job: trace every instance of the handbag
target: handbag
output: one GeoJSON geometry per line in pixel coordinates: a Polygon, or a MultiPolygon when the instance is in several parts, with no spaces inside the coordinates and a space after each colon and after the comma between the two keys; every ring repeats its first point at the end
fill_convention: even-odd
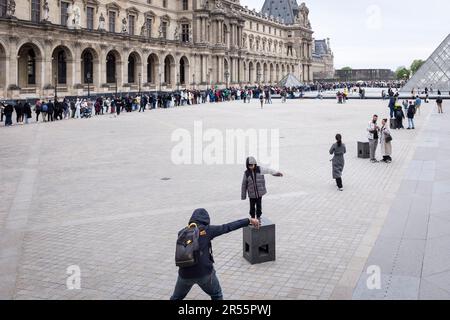
{"type": "Polygon", "coordinates": [[[391,135],[387,135],[389,136],[386,136],[385,141],[387,143],[391,142],[393,139],[391,135]]]}

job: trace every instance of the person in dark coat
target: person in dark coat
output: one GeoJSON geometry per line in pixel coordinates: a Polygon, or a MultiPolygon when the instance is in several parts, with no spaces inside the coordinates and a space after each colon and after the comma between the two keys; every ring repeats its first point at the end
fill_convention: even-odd
{"type": "Polygon", "coordinates": [[[27,100],[24,105],[24,116],[25,124],[28,124],[29,122],[29,120],[32,116],[32,112],[30,103],[27,100]]]}
{"type": "Polygon", "coordinates": [[[5,126],[11,126],[13,124],[12,121],[12,116],[14,111],[14,107],[10,104],[9,103],[5,106],[4,110],[5,118],[5,126]]]}
{"type": "Polygon", "coordinates": [[[260,219],[262,215],[262,198],[267,192],[266,188],[264,174],[270,174],[279,177],[283,177],[282,173],[277,171],[261,167],[258,166],[255,157],[248,157],[246,161],[246,167],[247,169],[244,173],[241,190],[241,199],[245,200],[248,192],[250,204],[250,217],[260,219]]]}
{"type": "Polygon", "coordinates": [[[397,106],[395,109],[395,116],[397,124],[397,129],[404,129],[403,122],[403,120],[405,117],[404,113],[400,105],[400,107],[397,106]]]}
{"type": "Polygon", "coordinates": [[[346,153],[346,146],[342,142],[342,138],[341,134],[337,134],[335,138],[337,142],[331,146],[329,153],[334,156],[332,160],[332,175],[336,182],[339,191],[343,191],[342,175],[345,164],[344,154],[346,153]]]}
{"type": "Polygon", "coordinates": [[[50,99],[49,102],[47,104],[47,115],[48,119],[46,120],[50,121],[54,121],[54,116],[53,118],[54,112],[54,110],[55,108],[53,103],[50,99]]]}
{"type": "Polygon", "coordinates": [[[189,221],[189,225],[194,224],[200,229],[199,240],[199,259],[196,265],[191,267],[179,268],[178,277],[174,291],[171,300],[183,300],[195,284],[199,285],[202,290],[210,296],[212,300],[223,300],[222,290],[213,265],[214,261],[212,254],[212,248],[211,241],[215,238],[239,229],[252,225],[259,229],[260,224],[258,220],[251,218],[244,219],[218,226],[210,225],[210,217],[208,213],[205,209],[196,209],[193,213],[189,221]]]}
{"type": "Polygon", "coordinates": [[[416,107],[412,101],[411,101],[409,105],[407,110],[408,126],[407,130],[414,129],[415,129],[414,120],[414,119],[416,112],[416,107]]]}
{"type": "Polygon", "coordinates": [[[16,123],[23,123],[23,119],[24,109],[23,105],[20,101],[16,101],[15,109],[16,113],[16,123]]]}

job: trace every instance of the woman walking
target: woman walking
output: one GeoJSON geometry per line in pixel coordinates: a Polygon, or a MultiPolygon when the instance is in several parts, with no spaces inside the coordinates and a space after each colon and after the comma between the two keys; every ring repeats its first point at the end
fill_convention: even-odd
{"type": "Polygon", "coordinates": [[[392,156],[392,146],[391,144],[392,138],[389,126],[387,126],[387,119],[383,119],[382,122],[382,126],[380,130],[380,139],[381,151],[383,155],[383,159],[382,161],[387,163],[391,163],[392,161],[391,154],[392,156]]]}
{"type": "Polygon", "coordinates": [[[437,99],[436,98],[436,102],[438,109],[438,113],[442,113],[441,114],[443,113],[442,103],[443,105],[443,100],[441,96],[439,95],[437,99]]]}
{"type": "Polygon", "coordinates": [[[339,191],[343,191],[342,175],[345,163],[344,155],[346,152],[346,146],[342,142],[342,138],[341,134],[337,134],[335,138],[336,138],[336,143],[332,145],[330,150],[330,154],[334,156],[332,160],[332,171],[333,179],[335,179],[339,191]]]}

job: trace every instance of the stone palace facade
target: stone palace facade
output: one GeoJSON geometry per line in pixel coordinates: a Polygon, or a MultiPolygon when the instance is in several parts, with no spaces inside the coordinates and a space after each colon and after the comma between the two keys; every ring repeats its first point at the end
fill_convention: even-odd
{"type": "Polygon", "coordinates": [[[213,86],[240,86],[260,84],[275,84],[287,74],[292,73],[303,82],[313,81],[313,41],[308,9],[304,3],[296,9],[292,22],[288,23],[282,18],[250,10],[240,5],[239,0],[18,0],[0,0],[0,98],[29,98],[54,96],[55,84],[58,97],[102,93],[172,90],[188,88],[203,89],[213,86]]]}

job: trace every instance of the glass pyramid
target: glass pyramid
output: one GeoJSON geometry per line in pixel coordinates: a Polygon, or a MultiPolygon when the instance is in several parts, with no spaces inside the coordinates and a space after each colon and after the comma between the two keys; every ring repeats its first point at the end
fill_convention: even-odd
{"type": "Polygon", "coordinates": [[[442,94],[450,92],[450,33],[447,37],[422,66],[412,77],[402,89],[403,92],[411,92],[414,88],[416,91],[420,88],[422,90],[426,88],[433,88],[434,91],[440,90],[442,94]]]}

